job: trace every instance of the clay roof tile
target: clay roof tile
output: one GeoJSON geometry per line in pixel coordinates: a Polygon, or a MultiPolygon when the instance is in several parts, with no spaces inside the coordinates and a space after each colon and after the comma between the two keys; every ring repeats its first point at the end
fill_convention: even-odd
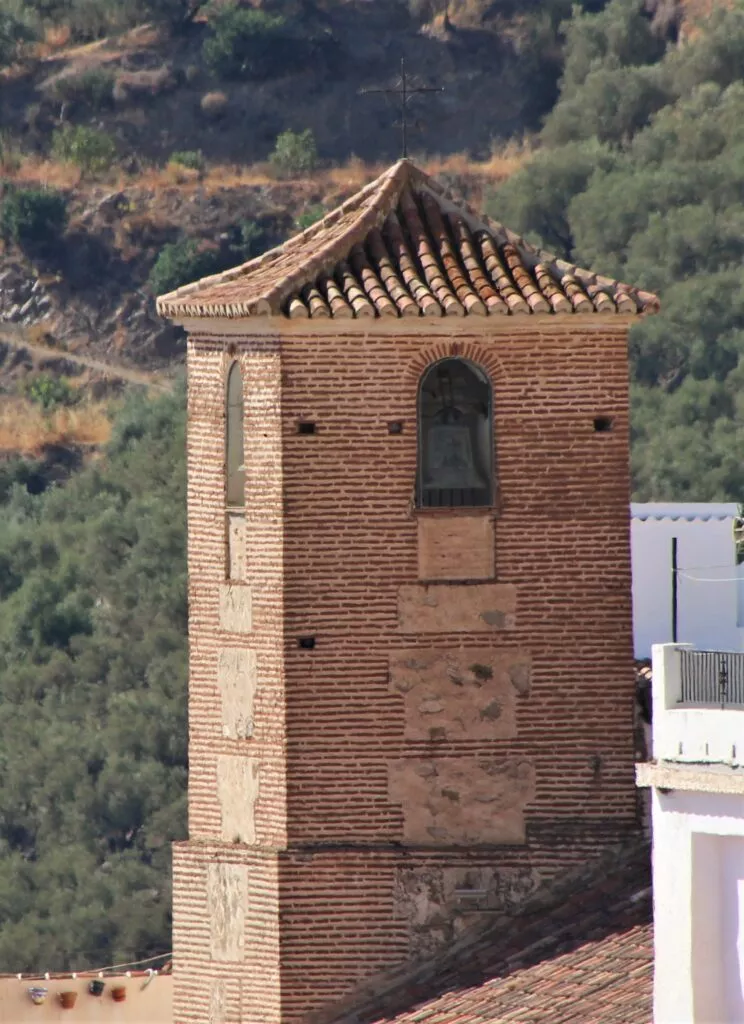
{"type": "Polygon", "coordinates": [[[291,318],[350,318],[470,316],[573,313],[654,313],[660,308],[657,296],[575,267],[535,248],[515,234],[453,198],[445,188],[408,160],[402,160],[311,227],[260,257],[222,273],[185,286],[157,299],[158,312],[165,317],[180,318],[275,316],[291,318]]]}
{"type": "Polygon", "coordinates": [[[612,851],[598,863],[560,874],[534,893],[523,906],[497,915],[487,914],[461,931],[439,951],[394,970],[357,989],[336,1010],[323,1018],[329,1024],[483,1024],[487,1021],[516,1024],[576,1024],[582,1022],[609,1024],[650,1024],[652,1017],[653,955],[650,849],[643,843],[612,851]]]}

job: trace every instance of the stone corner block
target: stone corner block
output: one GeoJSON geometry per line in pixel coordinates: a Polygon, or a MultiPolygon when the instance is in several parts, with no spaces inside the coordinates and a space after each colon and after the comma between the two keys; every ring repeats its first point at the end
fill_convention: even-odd
{"type": "Polygon", "coordinates": [[[260,768],[258,760],[240,755],[219,755],[217,759],[217,788],[221,817],[221,839],[226,842],[239,842],[249,845],[255,844],[256,840],[255,805],[259,795],[260,768]]]}
{"type": "Polygon", "coordinates": [[[248,739],[253,735],[254,721],[253,717],[255,696],[257,685],[257,660],[255,650],[249,648],[225,647],[220,650],[218,658],[217,679],[221,702],[223,736],[228,739],[248,739]]]}
{"type": "Polygon", "coordinates": [[[252,629],[252,599],[251,588],[244,584],[227,582],[220,584],[219,603],[219,619],[221,628],[229,632],[241,634],[249,634],[252,629]]]}

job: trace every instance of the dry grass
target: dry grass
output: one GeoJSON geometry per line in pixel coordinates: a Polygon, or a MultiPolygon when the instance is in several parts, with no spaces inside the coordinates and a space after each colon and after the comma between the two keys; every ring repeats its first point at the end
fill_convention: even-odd
{"type": "Polygon", "coordinates": [[[51,52],[55,52],[63,49],[69,46],[71,37],[71,29],[69,25],[64,24],[53,25],[47,26],[44,33],[44,42],[51,52]]]}
{"type": "Polygon", "coordinates": [[[228,96],[222,91],[212,91],[203,95],[199,105],[202,112],[206,117],[214,120],[220,118],[226,113],[229,103],[228,96]]]}
{"type": "MultiPolygon", "coordinates": [[[[188,191],[198,186],[208,192],[223,188],[260,187],[278,184],[275,173],[268,163],[257,163],[250,165],[212,165],[205,169],[199,181],[170,165],[145,169],[135,180],[138,187],[155,190],[165,187],[182,186],[188,191]]],[[[483,183],[494,184],[504,180],[521,167],[532,156],[533,148],[530,140],[509,142],[494,148],[490,157],[484,161],[472,161],[464,152],[443,157],[424,158],[420,160],[423,167],[434,176],[445,173],[467,179],[476,179],[483,183]]],[[[299,195],[307,185],[317,191],[350,193],[359,189],[379,175],[388,167],[384,163],[367,164],[355,156],[345,163],[319,170],[306,178],[286,179],[280,183],[282,187],[296,189],[299,195]]],[[[136,184],[130,178],[128,184],[136,184]]]]}
{"type": "Polygon", "coordinates": [[[425,161],[426,170],[433,175],[450,174],[465,178],[472,177],[481,179],[491,184],[496,184],[506,179],[518,170],[530,159],[534,152],[534,142],[527,137],[520,140],[513,140],[493,146],[490,157],[483,161],[473,161],[465,153],[456,153],[445,157],[433,158],[425,161]]]}
{"type": "Polygon", "coordinates": [[[106,443],[110,437],[111,425],[104,403],[91,403],[73,407],[63,407],[46,414],[39,405],[20,398],[5,398],[0,406],[0,451],[11,451],[26,455],[38,455],[47,445],[72,444],[99,445],[106,443]]]}
{"type": "Polygon", "coordinates": [[[194,168],[190,168],[181,164],[176,161],[170,160],[162,173],[170,185],[196,184],[201,181],[202,172],[194,168]]]}
{"type": "Polygon", "coordinates": [[[12,179],[17,183],[25,184],[38,183],[51,188],[67,189],[74,188],[80,183],[82,172],[78,166],[65,162],[41,158],[34,155],[28,155],[23,157],[11,175],[12,179]]]}

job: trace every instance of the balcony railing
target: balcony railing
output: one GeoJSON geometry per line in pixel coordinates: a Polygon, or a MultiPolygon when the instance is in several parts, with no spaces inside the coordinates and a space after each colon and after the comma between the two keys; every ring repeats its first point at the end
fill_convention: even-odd
{"type": "Polygon", "coordinates": [[[679,706],[702,707],[718,707],[723,710],[728,707],[744,707],[744,653],[708,651],[680,649],[680,695],[677,701],[679,706]]]}
{"type": "Polygon", "coordinates": [[[668,644],[653,646],[652,686],[653,708],[652,724],[653,756],[657,760],[703,763],[719,763],[744,767],[744,652],[698,651],[689,644],[668,644]]]}

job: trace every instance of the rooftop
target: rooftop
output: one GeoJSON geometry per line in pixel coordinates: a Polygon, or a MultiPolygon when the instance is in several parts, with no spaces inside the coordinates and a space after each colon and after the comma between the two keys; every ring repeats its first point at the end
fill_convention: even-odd
{"type": "Polygon", "coordinates": [[[411,317],[597,314],[634,314],[655,312],[660,307],[656,296],[575,266],[532,246],[511,231],[459,201],[409,160],[402,160],[323,219],[284,244],[243,265],[183,287],[158,299],[158,312],[167,318],[277,316],[293,319],[366,319],[411,317]]]}
{"type": "Polygon", "coordinates": [[[671,519],[677,521],[697,521],[725,520],[737,517],[738,513],[738,505],[734,503],[720,503],[710,502],[706,503],[672,502],[653,502],[649,503],[631,503],[631,517],[642,521],[671,519]]]}
{"type": "Polygon", "coordinates": [[[366,1000],[358,993],[354,1003],[331,1019],[337,1024],[543,1024],[650,1024],[652,1017],[653,942],[649,847],[640,843],[589,868],[574,871],[532,898],[514,915],[498,917],[487,925],[469,929],[450,947],[432,960],[370,983],[366,1000]]]}

